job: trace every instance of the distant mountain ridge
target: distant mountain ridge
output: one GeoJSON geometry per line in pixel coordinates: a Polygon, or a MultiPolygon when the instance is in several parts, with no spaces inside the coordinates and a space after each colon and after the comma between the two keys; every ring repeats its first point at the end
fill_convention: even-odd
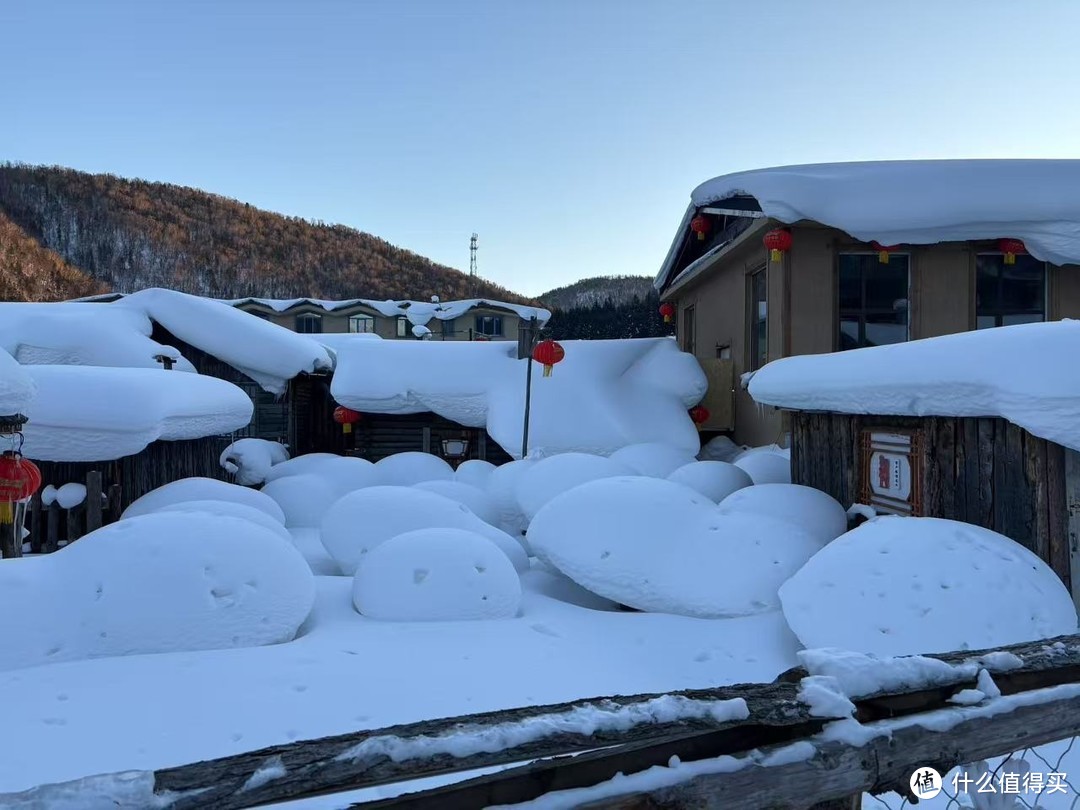
{"type": "Polygon", "coordinates": [[[651,277],[643,276],[613,275],[587,278],[542,294],[538,298],[544,305],[554,309],[566,310],[588,308],[609,303],[619,306],[632,304],[635,300],[643,301],[655,295],[651,277]]]}
{"type": "Polygon", "coordinates": [[[528,305],[536,301],[393,245],[373,235],[341,225],[327,225],[261,210],[245,203],[192,188],[53,167],[27,166],[7,163],[0,166],[0,300],[58,300],[106,291],[127,292],[157,286],[218,298],[352,298],[425,300],[435,294],[446,300],[484,298],[528,305]]]}

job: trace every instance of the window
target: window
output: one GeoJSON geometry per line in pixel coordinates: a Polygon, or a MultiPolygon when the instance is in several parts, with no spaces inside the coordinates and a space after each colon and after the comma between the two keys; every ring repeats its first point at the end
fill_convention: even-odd
{"type": "Polygon", "coordinates": [[[441,321],[441,330],[443,339],[453,339],[455,332],[454,327],[455,321],[452,319],[449,319],[441,321]]]}
{"type": "Polygon", "coordinates": [[[682,350],[690,354],[695,354],[696,347],[695,318],[695,310],[694,306],[688,306],[683,311],[683,323],[682,350]]]}
{"type": "Polygon", "coordinates": [[[503,335],[502,316],[486,316],[476,316],[475,325],[475,334],[491,337],[503,335]]]}
{"type": "Polygon", "coordinates": [[[374,326],[374,317],[367,315],[353,315],[349,317],[349,333],[372,333],[375,331],[374,326]]]}
{"type": "Polygon", "coordinates": [[[979,254],[976,260],[976,325],[978,329],[1044,321],[1046,310],[1046,264],[1026,254],[1017,255],[1014,265],[1006,265],[1002,254],[979,254]]]}
{"type": "Polygon", "coordinates": [[[764,266],[753,272],[749,277],[748,316],[747,320],[749,327],[749,370],[754,371],[764,366],[768,361],[767,271],[764,266]]]}
{"type": "Polygon", "coordinates": [[[396,336],[400,338],[408,336],[409,332],[408,323],[409,325],[408,319],[404,317],[398,317],[396,323],[396,336]]]}
{"type": "Polygon", "coordinates": [[[316,334],[322,332],[322,319],[321,315],[313,313],[304,313],[296,316],[295,323],[297,332],[308,334],[316,334]]]}
{"type": "Polygon", "coordinates": [[[856,254],[840,254],[838,262],[838,309],[839,315],[838,348],[842,350],[903,342],[909,340],[908,308],[909,290],[909,255],[891,253],[888,264],[881,263],[876,253],[856,254]]]}

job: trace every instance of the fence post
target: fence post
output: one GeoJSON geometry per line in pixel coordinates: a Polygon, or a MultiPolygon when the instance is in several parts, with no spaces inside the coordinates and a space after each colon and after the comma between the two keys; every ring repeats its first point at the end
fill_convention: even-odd
{"type": "Polygon", "coordinates": [[[109,522],[111,523],[119,520],[121,513],[121,503],[122,489],[119,484],[114,484],[109,487],[107,498],[107,508],[109,515],[109,522]]]}
{"type": "Polygon", "coordinates": [[[425,453],[431,453],[431,430],[430,426],[424,426],[422,429],[422,451],[425,453]]]}
{"type": "Polygon", "coordinates": [[[44,551],[47,553],[55,552],[58,548],[59,529],[60,517],[60,506],[55,501],[48,506],[47,521],[47,537],[44,551]]]}
{"type": "Polygon", "coordinates": [[[80,518],[84,510],[83,505],[78,505],[66,510],[66,544],[69,545],[82,536],[82,528],[80,525],[80,518]]]}
{"type": "Polygon", "coordinates": [[[32,497],[30,504],[30,535],[31,553],[41,554],[44,549],[44,528],[42,516],[42,508],[40,496],[40,491],[32,497]]]}
{"type": "Polygon", "coordinates": [[[86,502],[85,506],[86,522],[86,533],[92,532],[102,527],[102,475],[100,471],[93,470],[88,472],[86,482],[86,502]]]}

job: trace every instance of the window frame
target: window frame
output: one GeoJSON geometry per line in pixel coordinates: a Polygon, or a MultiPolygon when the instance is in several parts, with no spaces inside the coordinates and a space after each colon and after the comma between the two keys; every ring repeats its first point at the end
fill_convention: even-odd
{"type": "MultiPolygon", "coordinates": [[[[878,307],[870,308],[866,306],[867,284],[866,272],[860,272],[860,305],[857,309],[843,308],[841,297],[841,262],[845,256],[870,256],[877,262],[878,252],[871,250],[845,250],[837,252],[835,276],[835,314],[834,331],[835,351],[845,351],[842,344],[842,322],[857,316],[859,325],[858,332],[858,348],[866,348],[872,345],[866,342],[867,315],[880,315],[895,312],[895,308],[889,309],[878,307]]],[[[903,300],[907,302],[904,342],[910,342],[912,338],[911,310],[913,277],[912,270],[912,253],[908,251],[890,251],[890,262],[893,257],[903,257],[906,261],[906,275],[905,296],[903,300]]],[[[894,345],[892,344],[872,344],[876,345],[894,345]]]]}
{"type": "Polygon", "coordinates": [[[1005,309],[1001,304],[1003,282],[1004,258],[1005,254],[997,251],[979,251],[975,252],[974,281],[972,288],[974,299],[974,330],[1003,327],[1002,319],[1011,316],[1036,314],[1041,315],[1041,322],[1049,321],[1050,297],[1050,264],[1045,261],[1039,262],[1042,266],[1042,285],[1041,308],[1037,310],[1027,309],[1005,309]],[[996,301],[989,314],[980,315],[979,296],[979,257],[998,257],[1002,261],[997,265],[996,284],[996,301]],[[979,327],[979,317],[993,317],[995,321],[994,326],[979,327]]]}
{"type": "Polygon", "coordinates": [[[452,339],[456,333],[454,328],[455,324],[455,319],[443,319],[441,322],[441,335],[444,340],[448,338],[452,339]]]}
{"type": "Polygon", "coordinates": [[[303,312],[294,314],[294,331],[300,334],[323,334],[323,318],[322,314],[314,312],[303,312]],[[317,325],[317,329],[301,329],[301,323],[309,323],[317,325]]]}
{"type": "Polygon", "coordinates": [[[696,355],[696,314],[695,305],[692,304],[683,308],[683,314],[682,323],[680,324],[682,333],[681,347],[684,352],[692,355],[696,355]]]}
{"type": "Polygon", "coordinates": [[[405,338],[409,336],[408,318],[405,316],[398,316],[396,319],[396,338],[405,338]]]}
{"type": "Polygon", "coordinates": [[[746,273],[747,348],[746,353],[746,366],[748,371],[755,372],[769,363],[769,291],[768,264],[760,264],[746,273]],[[761,280],[763,295],[760,300],[756,295],[756,280],[759,276],[761,280]],[[759,299],[765,306],[765,318],[760,317],[759,299]],[[764,328],[764,352],[759,342],[760,331],[764,328]]]}
{"type": "Polygon", "coordinates": [[[499,337],[504,337],[503,324],[503,315],[476,315],[474,323],[474,333],[488,338],[499,337]],[[492,321],[495,325],[495,331],[485,331],[481,329],[481,323],[487,320],[492,321]]]}
{"type": "Polygon", "coordinates": [[[371,334],[376,332],[375,317],[365,313],[356,313],[348,316],[347,325],[350,334],[371,334]],[[353,328],[355,322],[361,321],[367,323],[370,328],[363,330],[357,330],[353,328]]]}

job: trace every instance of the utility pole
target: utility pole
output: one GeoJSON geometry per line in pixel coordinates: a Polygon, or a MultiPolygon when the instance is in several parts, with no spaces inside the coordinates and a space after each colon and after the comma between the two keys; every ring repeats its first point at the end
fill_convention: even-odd
{"type": "Polygon", "coordinates": [[[470,245],[470,270],[469,274],[474,280],[477,276],[477,261],[478,239],[478,234],[474,232],[471,236],[470,245]]]}
{"type": "Polygon", "coordinates": [[[528,454],[528,445],[531,399],[532,369],[533,365],[532,354],[539,336],[538,320],[536,316],[532,316],[524,327],[519,321],[518,359],[526,359],[527,363],[522,450],[521,458],[525,459],[528,454]]]}

